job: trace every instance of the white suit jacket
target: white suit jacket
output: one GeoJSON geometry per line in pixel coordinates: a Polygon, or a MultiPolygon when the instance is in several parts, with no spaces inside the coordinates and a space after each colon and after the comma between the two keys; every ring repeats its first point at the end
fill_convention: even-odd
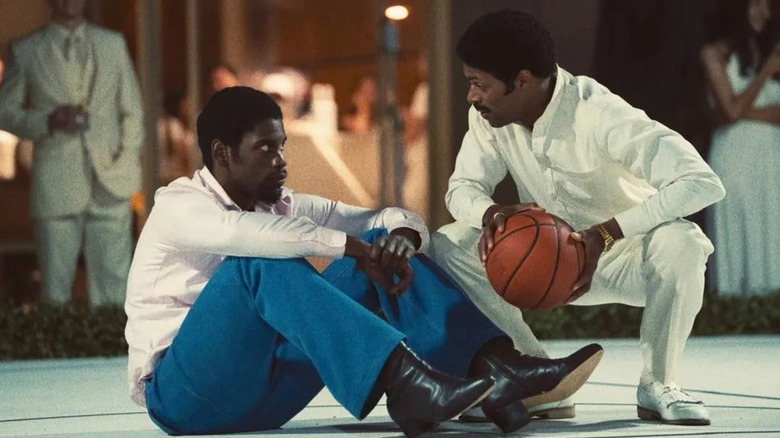
{"type": "Polygon", "coordinates": [[[32,216],[38,219],[80,213],[87,207],[95,178],[111,193],[119,199],[127,199],[141,187],[140,153],[143,141],[143,115],[136,76],[122,34],[90,24],[83,24],[83,52],[86,58],[81,76],[68,75],[65,55],[59,42],[64,29],[55,24],[50,24],[12,43],[8,65],[0,89],[0,128],[34,141],[31,211],[32,216]],[[70,134],[59,131],[48,132],[47,117],[58,106],[84,104],[89,115],[89,128],[82,133],[70,134]]]}

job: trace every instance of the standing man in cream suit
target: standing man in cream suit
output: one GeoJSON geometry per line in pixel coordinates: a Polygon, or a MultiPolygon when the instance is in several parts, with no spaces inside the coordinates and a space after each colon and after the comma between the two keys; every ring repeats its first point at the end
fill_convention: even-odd
{"type": "Polygon", "coordinates": [[[136,77],[123,37],[119,34],[85,22],[84,11],[86,0],[49,0],[52,12],[52,23],[11,44],[5,77],[0,89],[0,128],[35,142],[32,177],[31,213],[34,223],[36,246],[42,273],[43,300],[60,303],[69,302],[79,252],[84,241],[88,284],[91,304],[123,303],[131,255],[131,225],[130,196],[140,188],[140,153],[143,136],[143,116],[136,77]]]}

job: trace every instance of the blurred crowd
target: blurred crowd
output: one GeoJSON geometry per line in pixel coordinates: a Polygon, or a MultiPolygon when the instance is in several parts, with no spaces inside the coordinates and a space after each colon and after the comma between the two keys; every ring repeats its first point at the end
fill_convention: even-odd
{"type": "MultiPolygon", "coordinates": [[[[0,66],[0,183],[22,177],[31,178],[31,215],[35,225],[36,250],[41,267],[42,299],[57,302],[69,301],[78,255],[85,251],[91,304],[122,303],[125,273],[130,261],[131,235],[129,198],[140,190],[141,106],[137,82],[122,36],[84,22],[82,2],[69,2],[80,6],[82,10],[54,10],[50,25],[16,42],[0,66]],[[70,167],[83,169],[84,181],[76,182],[52,176],[53,171],[70,167]],[[116,75],[97,86],[85,86],[83,79],[98,73],[116,75]],[[53,52],[47,57],[31,60],[28,52],[39,46],[53,52]],[[117,138],[118,150],[99,151],[108,138],[117,138]],[[108,64],[128,67],[107,73],[97,68],[108,64]],[[110,91],[112,99],[96,100],[97,89],[110,91]],[[84,41],[106,50],[84,50],[84,41]],[[68,74],[46,73],[48,69],[68,74]]],[[[733,10],[734,26],[702,47],[700,59],[711,115],[711,145],[705,157],[726,186],[727,198],[707,211],[706,231],[718,249],[710,262],[710,287],[722,294],[760,294],[780,290],[780,269],[772,262],[780,258],[780,186],[773,177],[780,160],[780,7],[777,0],[742,0],[725,3],[733,10]]],[[[224,62],[210,70],[210,93],[236,85],[247,85],[269,93],[281,105],[288,131],[325,139],[354,134],[379,141],[377,78],[369,74],[355,83],[348,108],[336,108],[333,85],[314,83],[303,71],[288,67],[243,72],[224,62]]],[[[196,142],[191,98],[184,86],[168,88],[160,98],[161,114],[157,127],[159,150],[159,182],[162,186],[180,177],[191,176],[202,164],[196,142]]],[[[428,73],[426,55],[419,55],[419,82],[409,106],[402,109],[405,165],[403,206],[428,217],[428,73]]],[[[0,251],[0,280],[3,255],[0,251]]]]}

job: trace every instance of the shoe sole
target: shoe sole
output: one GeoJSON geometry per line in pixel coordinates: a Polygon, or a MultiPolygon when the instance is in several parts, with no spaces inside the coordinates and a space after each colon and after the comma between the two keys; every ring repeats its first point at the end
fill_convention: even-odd
{"type": "Polygon", "coordinates": [[[699,426],[707,426],[711,424],[710,419],[685,419],[669,420],[663,419],[660,413],[637,405],[637,414],[640,419],[648,421],[656,421],[663,424],[676,425],[699,426]]]}
{"type": "Polygon", "coordinates": [[[603,356],[603,349],[595,353],[562,379],[556,387],[549,391],[545,392],[523,399],[522,402],[526,409],[530,411],[535,406],[548,403],[560,401],[573,395],[588,379],[600,361],[603,356]]]}
{"type": "Polygon", "coordinates": [[[495,385],[493,385],[486,391],[476,400],[467,407],[452,417],[450,418],[455,418],[463,415],[463,413],[469,410],[480,403],[495,389],[495,385]]]}
{"type": "MultiPolygon", "coordinates": [[[[576,414],[575,406],[568,406],[564,407],[552,408],[528,413],[533,419],[546,420],[568,419],[575,418],[576,414]]],[[[489,423],[492,422],[483,416],[474,416],[466,414],[462,414],[457,420],[468,423],[489,423]]]]}

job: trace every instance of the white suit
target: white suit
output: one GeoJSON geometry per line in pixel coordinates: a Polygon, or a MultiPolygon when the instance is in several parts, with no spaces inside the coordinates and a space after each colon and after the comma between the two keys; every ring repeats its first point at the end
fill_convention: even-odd
{"type": "Polygon", "coordinates": [[[130,196],[140,188],[140,154],[143,138],[143,115],[135,73],[122,35],[90,24],[83,24],[73,31],[52,23],[14,42],[11,47],[11,56],[0,90],[0,128],[34,141],[32,178],[31,215],[35,221],[36,246],[41,265],[44,299],[56,302],[69,301],[79,250],[84,239],[90,298],[93,304],[123,303],[132,247],[130,196]],[[84,105],[89,116],[88,130],[73,134],[60,131],[49,132],[47,121],[49,115],[60,105],[84,105]]]}

